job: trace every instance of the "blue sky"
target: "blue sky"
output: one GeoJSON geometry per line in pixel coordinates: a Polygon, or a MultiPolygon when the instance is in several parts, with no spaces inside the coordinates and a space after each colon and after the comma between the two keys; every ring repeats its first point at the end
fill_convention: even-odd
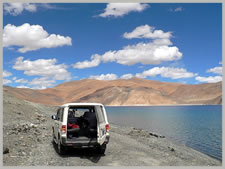
{"type": "Polygon", "coordinates": [[[42,89],[52,87],[64,82],[89,78],[103,80],[127,79],[134,77],[170,82],[176,82],[189,84],[210,83],[214,83],[222,80],[222,5],[218,3],[184,3],[180,4],[172,3],[116,3],[62,4],[15,3],[11,4],[4,4],[3,23],[3,81],[4,85],[16,87],[25,87],[37,89],[42,89]]]}

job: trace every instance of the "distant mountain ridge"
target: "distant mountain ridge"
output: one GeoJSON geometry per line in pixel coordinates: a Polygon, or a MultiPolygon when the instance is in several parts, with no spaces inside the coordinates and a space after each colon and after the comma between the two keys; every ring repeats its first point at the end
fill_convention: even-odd
{"type": "Polygon", "coordinates": [[[59,105],[70,102],[99,102],[105,105],[166,105],[189,104],[222,104],[222,82],[214,83],[209,83],[194,85],[190,85],[178,83],[163,82],[144,79],[136,78],[132,78],[127,80],[123,79],[107,81],[101,80],[86,79],[74,81],[63,83],[52,88],[45,89],[41,90],[27,89],[23,88],[16,88],[5,86],[3,88],[4,92],[10,93],[16,97],[33,102],[45,104],[50,105],[59,105]]]}

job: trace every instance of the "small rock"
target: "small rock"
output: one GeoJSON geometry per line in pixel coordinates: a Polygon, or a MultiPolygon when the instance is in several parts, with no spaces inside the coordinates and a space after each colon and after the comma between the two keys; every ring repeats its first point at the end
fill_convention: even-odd
{"type": "Polygon", "coordinates": [[[150,131],[149,135],[153,136],[159,138],[157,137],[161,138],[165,138],[165,136],[159,135],[155,133],[151,133],[150,131]]]}
{"type": "Polygon", "coordinates": [[[158,137],[158,135],[154,133],[149,133],[149,135],[153,136],[158,137]]]}
{"type": "Polygon", "coordinates": [[[25,156],[28,154],[26,152],[22,152],[22,155],[25,156]]]}
{"type": "Polygon", "coordinates": [[[41,133],[37,132],[33,133],[36,135],[41,135],[41,133]]]}
{"type": "Polygon", "coordinates": [[[5,154],[9,153],[9,148],[5,147],[3,149],[3,154],[5,154]]]}
{"type": "Polygon", "coordinates": [[[174,148],[168,147],[170,151],[174,152],[176,150],[174,148]]]}

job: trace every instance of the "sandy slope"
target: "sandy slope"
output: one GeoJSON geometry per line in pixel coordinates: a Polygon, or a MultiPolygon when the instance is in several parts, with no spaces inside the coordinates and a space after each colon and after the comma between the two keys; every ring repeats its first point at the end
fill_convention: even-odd
{"type": "Polygon", "coordinates": [[[15,88],[9,87],[4,87],[4,91],[6,91],[19,98],[34,102],[39,103],[50,105],[60,105],[64,103],[73,102],[98,102],[102,103],[106,105],[157,105],[180,104],[222,104],[222,82],[208,84],[192,85],[188,85],[177,83],[172,83],[155,81],[143,79],[134,78],[127,80],[121,80],[123,79],[109,81],[97,80],[86,79],[77,81],[73,81],[61,84],[55,87],[42,90],[22,89],[15,88]]]}

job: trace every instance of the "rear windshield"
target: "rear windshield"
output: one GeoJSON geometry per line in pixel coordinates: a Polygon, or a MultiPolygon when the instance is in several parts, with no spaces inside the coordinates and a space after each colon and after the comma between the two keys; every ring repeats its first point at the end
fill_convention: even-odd
{"type": "Polygon", "coordinates": [[[85,112],[91,112],[95,113],[95,109],[94,106],[73,106],[69,107],[69,111],[68,109],[69,114],[67,115],[73,115],[75,117],[79,117],[83,116],[85,112]]]}

